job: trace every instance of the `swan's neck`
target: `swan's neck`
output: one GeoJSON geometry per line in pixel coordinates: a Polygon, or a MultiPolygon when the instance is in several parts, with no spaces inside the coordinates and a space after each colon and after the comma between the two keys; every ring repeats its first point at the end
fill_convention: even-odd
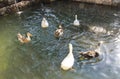
{"type": "Polygon", "coordinates": [[[69,45],[69,54],[72,55],[73,53],[72,54],[73,49],[72,45],[69,45]]]}
{"type": "Polygon", "coordinates": [[[75,15],[75,20],[77,20],[77,15],[75,15]]]}
{"type": "Polygon", "coordinates": [[[69,53],[72,54],[72,50],[74,49],[71,49],[73,48],[69,49],[69,53]]]}

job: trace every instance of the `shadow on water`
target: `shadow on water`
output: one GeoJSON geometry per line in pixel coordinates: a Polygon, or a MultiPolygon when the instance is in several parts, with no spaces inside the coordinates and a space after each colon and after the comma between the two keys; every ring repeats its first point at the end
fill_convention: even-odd
{"type": "Polygon", "coordinates": [[[120,62],[119,64],[120,56],[119,52],[120,50],[120,12],[118,9],[105,6],[101,6],[81,3],[73,3],[65,2],[59,1],[61,2],[55,2],[50,4],[46,4],[41,6],[34,7],[30,9],[25,11],[19,17],[15,15],[13,15],[5,17],[1,17],[0,24],[1,24],[0,29],[0,40],[1,38],[0,45],[1,43],[0,52],[0,79],[119,79],[120,77],[119,75],[120,71],[120,62]],[[75,59],[75,63],[73,67],[76,69],[76,72],[68,71],[64,71],[60,69],[60,64],[61,62],[68,53],[68,43],[72,43],[73,45],[73,52],[75,59]],[[100,41],[104,41],[104,42],[100,47],[98,50],[100,51],[100,57],[97,58],[99,59],[95,59],[84,61],[80,61],[78,57],[79,56],[79,52],[91,50],[94,50],[99,42],[100,41]],[[21,44],[17,39],[16,34],[19,32],[23,34],[29,32],[33,35],[32,40],[30,43],[26,44],[21,44]],[[54,32],[59,25],[60,24],[62,24],[64,31],[64,35],[60,39],[56,39],[54,36],[54,32]],[[41,28],[41,21],[44,15],[49,23],[49,27],[45,29],[41,28]],[[78,20],[80,20],[81,25],[77,27],[73,26],[74,16],[76,13],[78,16],[78,20]]]}

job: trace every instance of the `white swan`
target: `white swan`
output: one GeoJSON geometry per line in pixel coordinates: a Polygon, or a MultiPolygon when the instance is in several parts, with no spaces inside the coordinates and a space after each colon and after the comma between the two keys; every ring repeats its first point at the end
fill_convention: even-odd
{"type": "Polygon", "coordinates": [[[80,24],[77,18],[77,15],[75,15],[75,19],[73,23],[74,26],[79,26],[80,24]]]}
{"type": "Polygon", "coordinates": [[[63,70],[67,70],[72,69],[72,67],[74,64],[74,57],[72,51],[73,51],[73,47],[71,43],[69,43],[69,53],[68,54],[61,63],[61,67],[63,70]]]}
{"type": "Polygon", "coordinates": [[[42,29],[43,28],[47,28],[49,25],[47,20],[45,19],[47,18],[43,18],[41,24],[42,29]]]}

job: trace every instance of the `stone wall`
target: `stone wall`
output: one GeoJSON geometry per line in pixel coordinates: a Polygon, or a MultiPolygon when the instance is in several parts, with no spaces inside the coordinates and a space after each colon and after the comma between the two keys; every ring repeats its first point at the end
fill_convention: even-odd
{"type": "MultiPolygon", "coordinates": [[[[45,3],[49,3],[53,1],[58,1],[56,0],[15,0],[17,1],[15,5],[14,3],[16,2],[13,0],[0,0],[1,2],[6,1],[8,1],[8,3],[13,3],[11,4],[0,4],[0,15],[8,14],[9,13],[16,12],[18,7],[18,10],[20,8],[21,9],[26,7],[27,6],[32,5],[30,4],[35,4],[41,2],[45,3]],[[12,2],[9,2],[10,1],[12,2]],[[20,1],[22,2],[19,2],[20,1]]],[[[71,0],[73,1],[86,2],[91,3],[102,4],[107,5],[111,5],[118,6],[119,5],[120,7],[120,0],[71,0]]],[[[65,1],[67,0],[62,0],[65,1]]]]}
{"type": "Polygon", "coordinates": [[[120,4],[120,0],[72,0],[75,1],[83,2],[94,3],[98,4],[111,5],[118,6],[120,4]]]}
{"type": "Polygon", "coordinates": [[[0,15],[8,14],[13,13],[19,11],[16,9],[22,9],[36,3],[39,3],[39,0],[25,0],[27,1],[22,1],[15,4],[13,4],[6,6],[2,8],[0,8],[0,15]]]}
{"type": "Polygon", "coordinates": [[[37,4],[41,2],[45,3],[49,3],[54,1],[56,0],[0,0],[0,2],[3,2],[1,3],[0,4],[0,15],[8,14],[17,12],[19,8],[19,10],[26,8],[28,6],[32,5],[33,4],[37,4]],[[4,3],[5,1],[5,5],[4,3]]]}

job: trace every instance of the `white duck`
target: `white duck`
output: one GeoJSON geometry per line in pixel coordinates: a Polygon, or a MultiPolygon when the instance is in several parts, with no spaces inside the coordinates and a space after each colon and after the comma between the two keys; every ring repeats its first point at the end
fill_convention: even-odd
{"type": "Polygon", "coordinates": [[[73,23],[74,26],[79,26],[80,24],[78,18],[77,20],[77,15],[75,15],[75,19],[73,23]]]}
{"type": "Polygon", "coordinates": [[[41,24],[42,29],[43,28],[47,28],[49,25],[47,20],[45,19],[47,18],[43,18],[41,24]]]}
{"type": "Polygon", "coordinates": [[[69,43],[69,53],[68,54],[61,63],[61,67],[63,70],[67,70],[72,69],[72,67],[74,64],[74,57],[72,51],[73,51],[73,47],[71,43],[69,43]]]}
{"type": "Polygon", "coordinates": [[[33,35],[32,34],[28,32],[27,35],[27,37],[24,36],[19,33],[17,34],[18,40],[22,43],[27,43],[31,41],[31,38],[29,38],[33,35]]]}

